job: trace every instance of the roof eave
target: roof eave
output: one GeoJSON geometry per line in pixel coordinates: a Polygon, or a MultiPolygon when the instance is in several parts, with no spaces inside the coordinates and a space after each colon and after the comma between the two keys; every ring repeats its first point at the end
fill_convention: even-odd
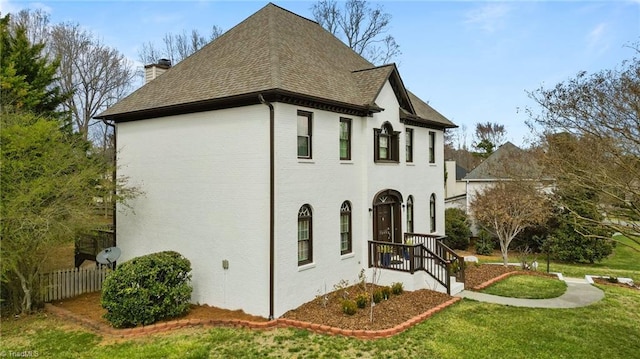
{"type": "Polygon", "coordinates": [[[458,126],[454,124],[445,124],[440,122],[427,119],[414,115],[408,114],[404,114],[403,115],[401,111],[400,121],[408,125],[412,125],[424,127],[431,127],[443,130],[447,128],[457,128],[458,126]]]}
{"type": "Polygon", "coordinates": [[[100,115],[94,117],[95,119],[104,120],[111,120],[117,122],[124,122],[171,116],[192,113],[259,104],[258,95],[261,95],[270,102],[281,102],[335,112],[359,116],[370,116],[374,113],[385,110],[374,103],[358,105],[341,102],[307,95],[279,89],[268,89],[270,90],[259,91],[238,95],[188,103],[153,108],[130,112],[100,115]]]}

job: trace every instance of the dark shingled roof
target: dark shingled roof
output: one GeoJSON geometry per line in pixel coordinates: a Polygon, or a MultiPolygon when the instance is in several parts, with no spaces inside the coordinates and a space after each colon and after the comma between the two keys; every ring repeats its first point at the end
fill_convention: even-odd
{"type": "Polygon", "coordinates": [[[465,176],[462,180],[496,180],[513,178],[514,176],[525,177],[531,179],[541,177],[541,170],[534,159],[530,154],[516,146],[509,141],[502,145],[480,164],[465,176]]]}
{"type": "Polygon", "coordinates": [[[258,94],[269,92],[294,96],[370,113],[381,110],[374,102],[386,80],[390,80],[401,105],[409,117],[423,123],[441,127],[457,127],[404,88],[395,65],[374,66],[316,23],[270,3],[192,55],[102,113],[97,118],[116,120],[132,120],[220,108],[226,103],[243,98],[257,104],[258,94]]]}

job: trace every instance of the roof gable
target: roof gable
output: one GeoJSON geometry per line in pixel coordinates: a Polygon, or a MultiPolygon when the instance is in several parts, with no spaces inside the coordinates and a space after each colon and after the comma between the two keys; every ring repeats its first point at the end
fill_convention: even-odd
{"type": "Polygon", "coordinates": [[[486,159],[464,177],[464,180],[492,180],[509,179],[515,176],[522,177],[527,177],[532,179],[540,176],[540,169],[527,152],[521,149],[510,142],[506,142],[495,151],[486,159]]]}

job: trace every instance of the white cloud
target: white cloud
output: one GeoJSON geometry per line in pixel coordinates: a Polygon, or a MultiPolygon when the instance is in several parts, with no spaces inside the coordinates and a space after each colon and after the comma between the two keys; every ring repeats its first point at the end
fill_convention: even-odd
{"type": "Polygon", "coordinates": [[[595,52],[600,53],[604,52],[609,46],[606,40],[607,30],[607,23],[599,23],[587,34],[586,38],[588,49],[595,52]]]}
{"type": "Polygon", "coordinates": [[[492,33],[501,28],[504,24],[504,20],[511,10],[506,4],[498,3],[490,3],[472,10],[466,13],[466,23],[475,25],[486,32],[492,33]]]}
{"type": "Polygon", "coordinates": [[[8,13],[13,13],[18,12],[21,8],[21,6],[12,4],[9,0],[0,0],[0,13],[3,17],[8,13]]]}
{"type": "Polygon", "coordinates": [[[41,9],[46,13],[51,14],[53,10],[50,6],[38,2],[28,3],[22,2],[14,3],[9,0],[0,0],[0,13],[3,16],[9,13],[13,14],[18,12],[24,9],[41,9]]]}

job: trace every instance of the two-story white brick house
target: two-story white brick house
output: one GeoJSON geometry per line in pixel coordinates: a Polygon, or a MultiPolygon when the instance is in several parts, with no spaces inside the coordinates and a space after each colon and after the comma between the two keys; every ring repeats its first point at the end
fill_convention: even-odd
{"type": "Polygon", "coordinates": [[[381,284],[402,280],[408,290],[438,285],[441,291],[449,290],[449,274],[436,279],[430,254],[446,255],[434,248],[435,237],[444,235],[444,183],[443,130],[456,126],[405,88],[395,64],[375,67],[313,21],[270,4],[97,117],[116,122],[119,175],[128,177],[129,182],[146,192],[131,203],[135,211],[117,214],[117,245],[122,249],[122,260],[162,250],[176,250],[193,263],[193,301],[275,318],[307,301],[343,279],[354,281],[361,270],[381,265],[379,241],[394,245],[393,263],[385,263],[381,284]],[[405,258],[399,254],[405,248],[411,253],[405,258]],[[412,245],[402,244],[410,237],[412,245]]]}

